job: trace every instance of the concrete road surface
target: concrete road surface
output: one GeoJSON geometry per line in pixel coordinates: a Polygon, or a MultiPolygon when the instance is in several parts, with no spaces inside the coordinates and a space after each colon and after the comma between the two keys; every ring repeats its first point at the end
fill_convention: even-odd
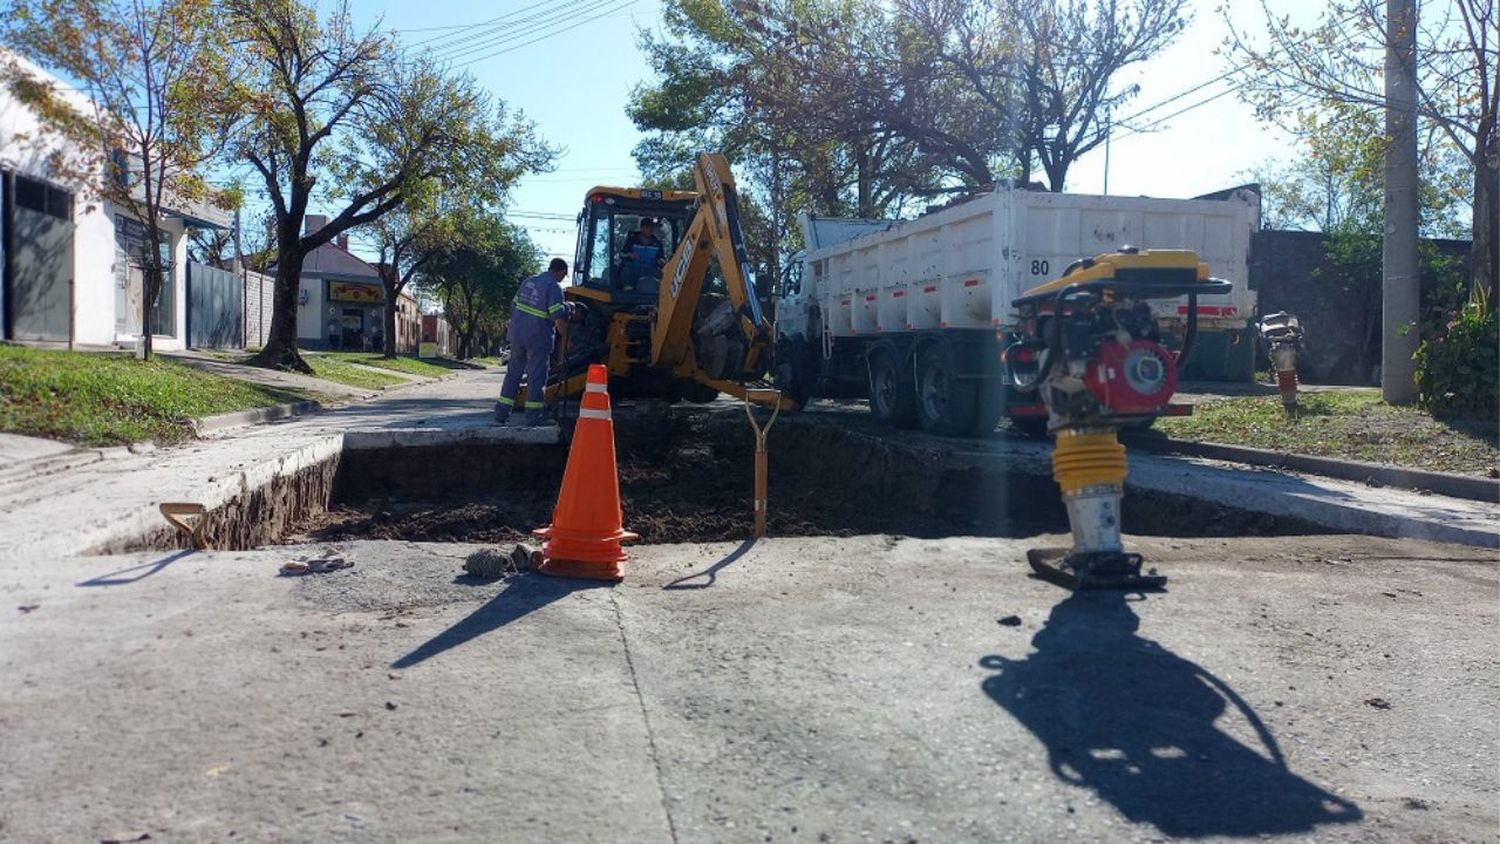
{"type": "Polygon", "coordinates": [[[458,576],[468,546],[360,543],[345,547],[354,569],[290,580],[274,573],[297,550],[13,560],[0,575],[0,841],[98,841],[122,832],[173,841],[1143,841],[1169,838],[1334,841],[1493,841],[1500,827],[1495,760],[1500,727],[1495,551],[1348,536],[1233,540],[1136,539],[1132,543],[1173,579],[1166,594],[1068,593],[1026,576],[1023,540],[866,537],[639,548],[623,585],[604,589],[527,574],[498,584],[458,576]]]}

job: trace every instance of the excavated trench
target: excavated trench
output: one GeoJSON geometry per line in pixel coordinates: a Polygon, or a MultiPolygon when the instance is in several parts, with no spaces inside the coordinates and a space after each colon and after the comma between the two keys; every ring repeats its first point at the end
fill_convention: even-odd
{"type": "MultiPolygon", "coordinates": [[[[951,442],[912,442],[876,429],[805,416],[778,421],[770,437],[770,499],[768,526],[772,536],[894,534],[922,537],[962,535],[1021,537],[1068,531],[1065,513],[1044,459],[1023,462],[989,459],[955,449],[951,442]]],[[[326,510],[295,521],[281,538],[296,541],[383,539],[493,543],[519,540],[550,519],[566,458],[563,446],[401,447],[343,453],[326,510]]],[[[626,525],[648,543],[739,540],[749,535],[754,441],[742,414],[683,410],[616,417],[617,456],[626,525]]],[[[1310,526],[1255,513],[1209,505],[1185,495],[1130,493],[1124,503],[1124,521],[1131,533],[1178,536],[1219,536],[1311,533],[1310,526]]]]}
{"type": "MultiPolygon", "coordinates": [[[[566,460],[566,446],[482,442],[343,449],[340,454],[243,494],[209,514],[204,534],[211,548],[240,549],[290,542],[332,542],[358,539],[490,543],[522,540],[549,521],[566,460]]],[[[1066,517],[1044,455],[1001,457],[948,440],[929,440],[878,429],[859,421],[805,414],[778,421],[770,437],[769,533],[774,536],[889,534],[925,537],[965,535],[1011,537],[1068,532],[1066,517]]],[[[741,411],[680,408],[616,414],[617,459],[626,525],[647,543],[741,540],[749,535],[754,441],[741,411]]],[[[1132,490],[1124,497],[1124,523],[1128,533],[1181,537],[1307,534],[1321,532],[1307,523],[1203,502],[1191,496],[1132,490]]],[[[126,547],[176,547],[182,539],[163,529],[126,547]]]]}

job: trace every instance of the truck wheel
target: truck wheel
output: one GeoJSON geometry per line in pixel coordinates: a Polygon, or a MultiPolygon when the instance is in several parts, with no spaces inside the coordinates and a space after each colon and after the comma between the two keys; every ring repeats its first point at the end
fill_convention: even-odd
{"type": "Polygon", "coordinates": [[[978,388],[978,381],[958,378],[950,350],[942,344],[933,344],[924,349],[918,357],[917,372],[917,409],[920,425],[927,433],[946,436],[963,436],[973,427],[978,388]]]}
{"type": "Polygon", "coordinates": [[[896,356],[891,351],[878,351],[871,354],[869,361],[869,380],[870,410],[877,421],[900,428],[914,428],[917,423],[916,401],[913,386],[903,367],[898,364],[896,356]]]}
{"type": "Polygon", "coordinates": [[[810,343],[799,336],[795,338],[783,338],[778,345],[776,363],[773,379],[775,386],[796,403],[798,409],[805,405],[812,392],[813,383],[816,378],[817,359],[812,357],[817,353],[810,343]]]}

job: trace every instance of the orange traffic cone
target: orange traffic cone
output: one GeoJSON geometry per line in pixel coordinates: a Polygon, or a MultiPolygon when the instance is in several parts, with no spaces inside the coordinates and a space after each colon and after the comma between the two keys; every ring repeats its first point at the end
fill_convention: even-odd
{"type": "Polygon", "coordinates": [[[542,550],[544,560],[538,571],[560,577],[613,581],[623,580],[621,564],[628,558],[620,542],[638,539],[636,534],[623,530],[623,514],[620,501],[610,402],[607,392],[607,372],[605,366],[595,363],[590,368],[563,480],[551,525],[534,531],[535,535],[546,540],[542,550]]]}

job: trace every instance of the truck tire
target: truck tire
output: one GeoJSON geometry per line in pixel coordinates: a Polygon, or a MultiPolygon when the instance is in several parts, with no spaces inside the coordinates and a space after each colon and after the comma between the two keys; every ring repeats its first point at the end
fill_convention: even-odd
{"type": "Polygon", "coordinates": [[[964,436],[973,428],[979,381],[959,378],[949,347],[941,343],[935,343],[923,349],[918,356],[916,371],[916,398],[918,420],[923,430],[930,434],[946,436],[964,436]]]}
{"type": "Polygon", "coordinates": [[[899,365],[896,355],[891,350],[877,350],[871,353],[868,361],[870,408],[872,414],[878,422],[900,428],[914,428],[917,424],[916,398],[913,385],[904,366],[899,365]]]}
{"type": "Polygon", "coordinates": [[[799,335],[792,338],[783,337],[778,343],[773,378],[774,385],[796,403],[796,409],[800,409],[809,399],[817,376],[818,350],[799,335]]]}

